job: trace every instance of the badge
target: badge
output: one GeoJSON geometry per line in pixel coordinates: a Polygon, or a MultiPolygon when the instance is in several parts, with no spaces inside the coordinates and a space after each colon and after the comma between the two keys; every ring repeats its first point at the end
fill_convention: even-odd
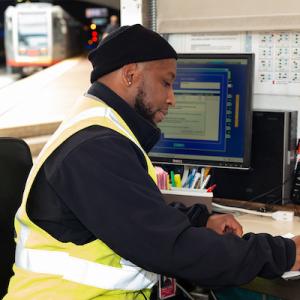
{"type": "Polygon", "coordinates": [[[166,299],[172,297],[176,295],[176,279],[169,277],[161,275],[159,277],[159,284],[158,289],[159,299],[166,299]]]}

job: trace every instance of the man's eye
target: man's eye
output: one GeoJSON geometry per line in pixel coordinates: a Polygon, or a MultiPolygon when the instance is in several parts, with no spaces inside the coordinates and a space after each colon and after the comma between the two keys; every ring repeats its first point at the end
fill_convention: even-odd
{"type": "Polygon", "coordinates": [[[164,86],[168,87],[172,85],[168,82],[166,81],[165,81],[164,82],[164,86]]]}

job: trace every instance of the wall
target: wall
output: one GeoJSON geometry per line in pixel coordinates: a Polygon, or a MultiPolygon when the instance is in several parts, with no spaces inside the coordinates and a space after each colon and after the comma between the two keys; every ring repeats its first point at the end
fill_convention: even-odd
{"type": "MultiPolygon", "coordinates": [[[[233,0],[222,1],[218,0],[157,0],[157,26],[158,32],[166,34],[182,33],[186,34],[191,33],[205,33],[210,34],[235,32],[237,33],[273,31],[281,31],[300,32],[300,1],[296,0],[253,0],[249,1],[233,0]]],[[[266,109],[283,109],[296,110],[300,111],[300,88],[298,95],[274,94],[263,93],[254,95],[253,108],[266,109]]],[[[298,119],[298,137],[300,137],[300,113],[298,119]]]]}
{"type": "Polygon", "coordinates": [[[225,1],[219,0],[157,0],[157,28],[160,33],[175,32],[204,32],[239,31],[271,30],[300,29],[300,2],[297,0],[253,0],[249,1],[235,0],[227,0],[225,1]]]}

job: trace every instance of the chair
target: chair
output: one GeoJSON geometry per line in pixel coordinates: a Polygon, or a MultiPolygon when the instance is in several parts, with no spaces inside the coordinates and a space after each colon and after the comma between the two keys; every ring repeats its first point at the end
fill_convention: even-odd
{"type": "Polygon", "coordinates": [[[32,159],[29,147],[22,139],[0,137],[0,202],[1,206],[0,211],[0,236],[1,240],[0,247],[0,300],[6,293],[10,277],[13,275],[12,266],[14,262],[15,251],[14,232],[14,217],[17,210],[21,203],[22,195],[28,174],[32,165],[32,159]]]}

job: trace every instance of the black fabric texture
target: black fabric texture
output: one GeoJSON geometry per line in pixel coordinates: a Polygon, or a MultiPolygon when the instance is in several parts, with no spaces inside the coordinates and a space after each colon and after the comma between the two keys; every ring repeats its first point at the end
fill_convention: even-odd
{"type": "Polygon", "coordinates": [[[102,76],[120,68],[126,64],[149,61],[172,58],[177,59],[177,54],[170,44],[162,37],[157,33],[146,28],[139,24],[137,24],[130,26],[123,26],[115,30],[100,42],[97,47],[89,53],[88,57],[92,64],[93,68],[91,75],[91,83],[92,83],[102,76]]]}
{"type": "MultiPolygon", "coordinates": [[[[130,140],[116,132],[100,126],[92,126],[75,134],[62,144],[47,160],[39,172],[28,201],[28,213],[34,222],[60,241],[83,244],[97,238],[103,241],[119,255],[145,269],[156,273],[179,278],[209,287],[239,285],[248,282],[258,275],[270,278],[278,276],[290,269],[295,260],[295,245],[293,241],[279,237],[275,238],[265,234],[248,234],[243,239],[231,234],[220,235],[204,227],[200,227],[196,225],[205,225],[208,217],[207,212],[202,206],[191,208],[178,207],[179,209],[166,205],[159,190],[146,171],[146,163],[142,153],[130,140]]],[[[100,98],[113,108],[123,117],[148,152],[159,137],[159,130],[140,116],[115,94],[102,84],[95,82],[89,90],[88,93],[100,98]]]]}
{"type": "Polygon", "coordinates": [[[179,210],[185,214],[189,219],[193,227],[194,226],[199,227],[206,226],[208,219],[211,214],[209,214],[207,209],[206,206],[200,204],[196,204],[190,207],[186,207],[183,203],[175,202],[173,202],[169,204],[169,205],[179,210]]]}

